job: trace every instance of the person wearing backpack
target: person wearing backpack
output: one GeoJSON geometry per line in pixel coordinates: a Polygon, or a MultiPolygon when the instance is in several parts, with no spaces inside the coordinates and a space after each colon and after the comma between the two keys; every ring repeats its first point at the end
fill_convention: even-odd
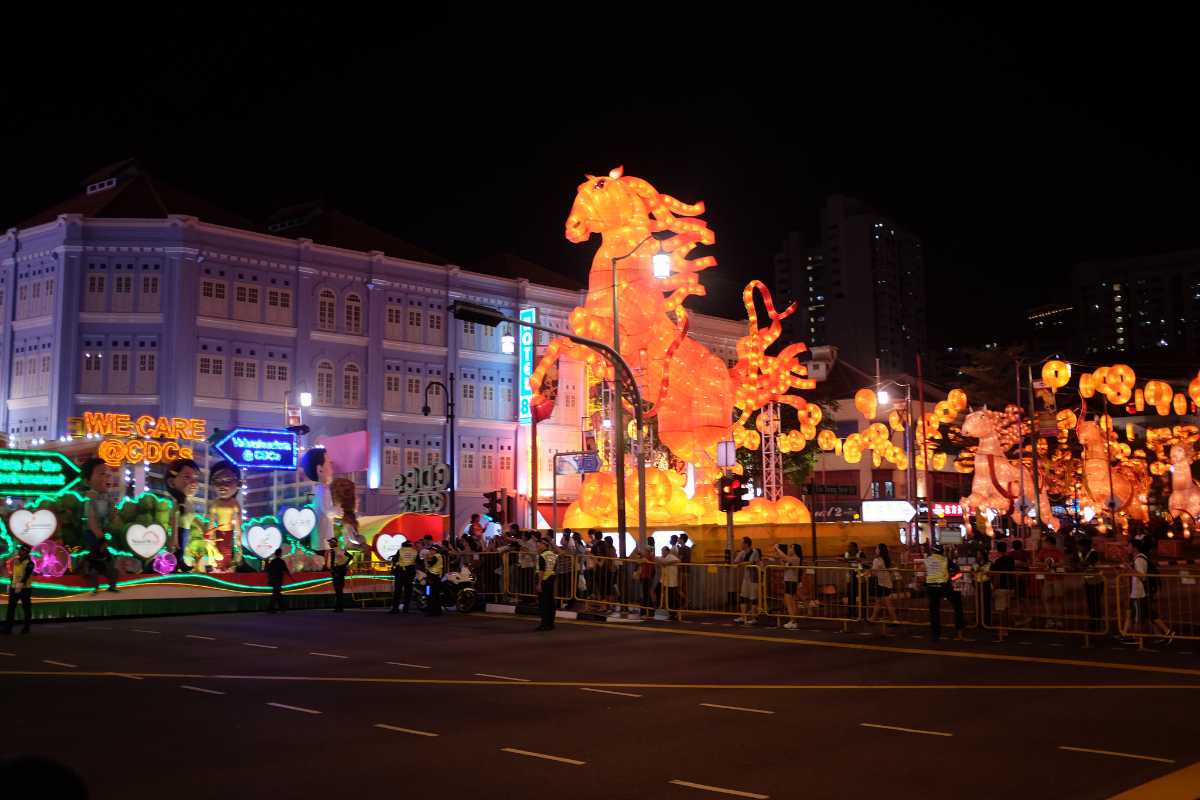
{"type": "Polygon", "coordinates": [[[1157,565],[1150,557],[1153,547],[1153,542],[1149,537],[1141,536],[1134,540],[1134,546],[1137,551],[1133,559],[1130,599],[1131,603],[1131,616],[1122,632],[1130,642],[1136,641],[1131,633],[1136,629],[1141,630],[1148,622],[1150,631],[1157,631],[1160,635],[1159,642],[1170,643],[1175,634],[1157,614],[1157,595],[1161,584],[1160,573],[1157,565]]]}
{"type": "Polygon", "coordinates": [[[740,590],[740,603],[743,615],[735,618],[734,622],[749,625],[757,625],[759,584],[759,563],[762,559],[761,551],[753,546],[751,537],[743,537],[741,550],[735,556],[734,563],[742,566],[742,576],[740,590]]]}

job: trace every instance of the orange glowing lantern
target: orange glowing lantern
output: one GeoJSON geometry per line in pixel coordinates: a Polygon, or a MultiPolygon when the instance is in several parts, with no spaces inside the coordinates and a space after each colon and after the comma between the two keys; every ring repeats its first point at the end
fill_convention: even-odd
{"type": "Polygon", "coordinates": [[[893,411],[889,414],[888,423],[892,430],[898,432],[902,432],[904,428],[903,420],[899,411],[893,411]]]}
{"type": "Polygon", "coordinates": [[[1173,409],[1176,415],[1184,416],[1187,412],[1188,400],[1187,396],[1182,393],[1176,393],[1173,398],[1173,409]]]}
{"type": "Polygon", "coordinates": [[[854,398],[854,403],[857,410],[867,419],[874,419],[877,412],[877,397],[874,390],[867,388],[863,388],[856,392],[854,398]]]}
{"type": "Polygon", "coordinates": [[[1134,396],[1134,402],[1136,411],[1140,413],[1145,410],[1145,401],[1143,389],[1135,389],[1134,396]]]}
{"type": "Polygon", "coordinates": [[[1173,388],[1167,383],[1160,380],[1152,380],[1147,382],[1144,388],[1144,395],[1146,404],[1153,406],[1159,415],[1164,416],[1170,413],[1173,396],[1173,388]]]}
{"type": "Polygon", "coordinates": [[[831,451],[834,449],[837,437],[833,430],[823,429],[818,433],[817,438],[818,446],[825,451],[831,451]]]}
{"type": "Polygon", "coordinates": [[[1095,387],[1096,381],[1094,373],[1082,373],[1079,378],[1079,393],[1082,398],[1089,399],[1093,397],[1095,393],[1095,387]]]}
{"type": "Polygon", "coordinates": [[[1187,388],[1187,393],[1193,404],[1200,406],[1200,375],[1199,375],[1190,382],[1187,388]]]}
{"type": "Polygon", "coordinates": [[[1043,365],[1042,372],[1042,379],[1048,386],[1054,389],[1059,389],[1066,385],[1069,381],[1071,377],[1071,368],[1069,363],[1059,360],[1050,360],[1043,365]]]}
{"type": "Polygon", "coordinates": [[[959,412],[966,410],[968,406],[968,395],[961,389],[955,388],[950,391],[946,400],[959,412]]]}

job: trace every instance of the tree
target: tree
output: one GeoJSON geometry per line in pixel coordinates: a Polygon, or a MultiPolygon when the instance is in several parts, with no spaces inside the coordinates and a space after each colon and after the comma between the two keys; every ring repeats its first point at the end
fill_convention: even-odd
{"type": "Polygon", "coordinates": [[[966,392],[970,405],[977,409],[985,405],[994,410],[1001,410],[1008,404],[1016,402],[1016,362],[1023,353],[1021,346],[1013,346],[967,350],[969,364],[961,369],[967,380],[961,388],[966,392]]]}

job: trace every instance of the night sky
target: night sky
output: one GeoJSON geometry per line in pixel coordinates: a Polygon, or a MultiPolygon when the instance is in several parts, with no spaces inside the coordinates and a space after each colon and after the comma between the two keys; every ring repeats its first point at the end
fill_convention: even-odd
{"type": "Polygon", "coordinates": [[[318,198],[464,265],[494,252],[509,251],[569,274],[583,275],[594,247],[567,244],[561,227],[583,173],[601,173],[618,164],[685,201],[705,200],[724,279],[706,272],[714,308],[736,312],[740,286],[748,276],[770,277],[772,256],[789,228],[816,232],[821,199],[832,190],[859,194],[923,236],[928,260],[932,341],[959,344],[1007,337],[1027,306],[1064,298],[1073,261],[1198,246],[1195,68],[1190,19],[1097,19],[1096,5],[1050,19],[1038,5],[974,19],[921,6],[855,7],[845,17],[769,11],[730,21],[699,5],[660,17],[590,18],[551,6],[540,14],[382,16],[289,10],[242,11],[209,18],[170,8],[128,16],[56,9],[53,16],[7,17],[0,131],[4,156],[0,222],[5,228],[76,191],[80,180],[94,169],[130,156],[140,157],[161,178],[255,219],[286,203],[318,198]]]}

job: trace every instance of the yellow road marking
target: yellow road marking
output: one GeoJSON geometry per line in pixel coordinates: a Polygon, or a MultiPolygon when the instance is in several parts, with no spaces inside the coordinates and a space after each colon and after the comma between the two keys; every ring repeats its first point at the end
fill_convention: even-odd
{"type": "Polygon", "coordinates": [[[902,732],[945,737],[952,737],[953,733],[910,728],[872,723],[860,723],[860,726],[870,728],[902,732]]]}
{"type": "MultiPolygon", "coordinates": [[[[1021,683],[991,684],[977,682],[962,684],[938,683],[809,683],[780,684],[602,682],[592,681],[515,681],[511,679],[438,679],[349,676],[308,676],[175,673],[122,673],[145,678],[208,680],[263,681],[432,686],[520,687],[637,689],[712,690],[797,690],[810,691],[833,690],[895,690],[902,689],[923,691],[966,690],[1028,691],[1045,690],[1200,690],[1200,683],[1131,683],[1043,684],[1021,683]]],[[[118,677],[114,672],[77,672],[14,670],[2,670],[0,678],[105,678],[118,677]]]]}
{"type": "MultiPolygon", "coordinates": [[[[1086,660],[986,653],[957,650],[940,650],[847,642],[839,642],[739,633],[676,629],[660,627],[630,626],[617,629],[644,633],[765,642],[781,645],[823,647],[828,648],[932,657],[957,658],[974,660],[1040,664],[1070,667],[1084,667],[1109,670],[1192,676],[1200,678],[1200,669],[1086,660]]],[[[613,629],[612,624],[573,620],[559,620],[564,624],[613,629]]],[[[477,615],[478,619],[502,620],[512,618],[502,615],[477,615]]]]}
{"type": "Polygon", "coordinates": [[[391,731],[420,736],[425,737],[438,737],[440,734],[430,732],[394,726],[382,723],[376,723],[374,727],[391,731]]]}
{"type": "Polygon", "coordinates": [[[1200,761],[1189,766],[1133,788],[1113,797],[1109,800],[1194,800],[1200,796],[1200,761]]]}
{"type": "Polygon", "coordinates": [[[586,687],[580,687],[581,691],[604,694],[637,698],[643,697],[643,695],[634,693],[600,689],[584,686],[586,687]]]}
{"type": "Polygon", "coordinates": [[[1112,751],[1069,746],[1058,746],[1060,750],[1110,756],[1172,764],[1176,762],[1172,759],[1134,754],[1112,751]]]}
{"type": "Polygon", "coordinates": [[[770,715],[776,713],[770,710],[758,709],[726,705],[707,703],[698,704],[702,707],[715,709],[736,711],[743,712],[770,715]]]}
{"type": "Polygon", "coordinates": [[[669,781],[670,784],[688,788],[746,798],[750,798],[753,800],[769,800],[769,796],[767,795],[719,787],[676,779],[669,781]]]}
{"type": "Polygon", "coordinates": [[[503,752],[531,757],[578,766],[586,764],[586,762],[578,760],[514,748],[505,747],[500,749],[503,752]]]}

